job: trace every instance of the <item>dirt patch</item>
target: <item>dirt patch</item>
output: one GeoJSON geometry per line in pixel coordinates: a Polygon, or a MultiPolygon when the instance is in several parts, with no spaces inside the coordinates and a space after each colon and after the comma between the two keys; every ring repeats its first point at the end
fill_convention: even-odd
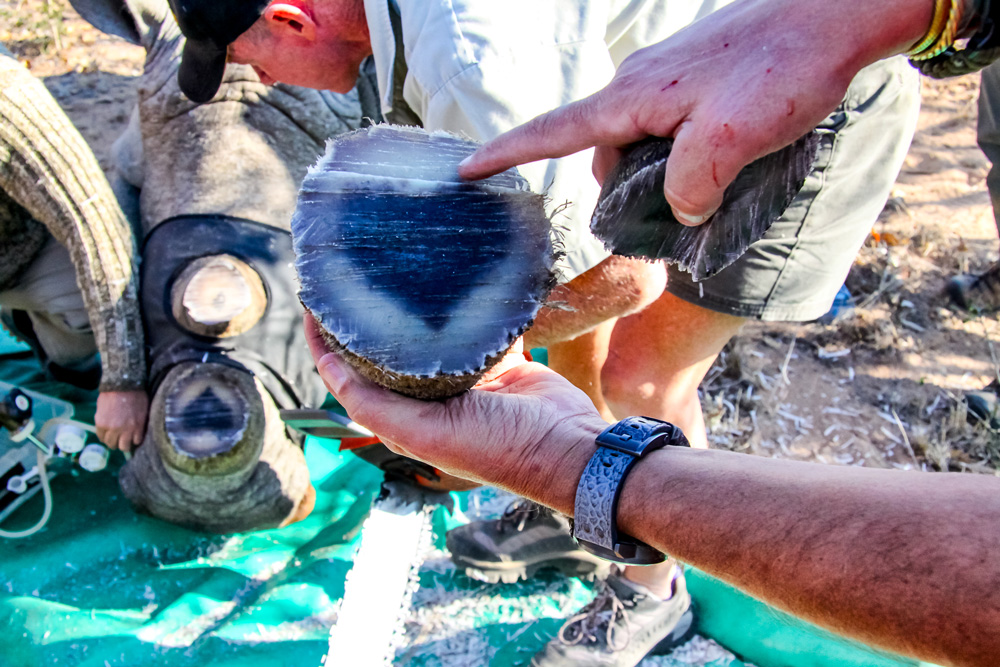
{"type": "Polygon", "coordinates": [[[94,150],[103,169],[110,169],[108,154],[111,145],[124,129],[136,100],[137,77],[141,74],[145,57],[144,49],[113,36],[105,35],[88,24],[62,0],[23,0],[19,2],[4,0],[0,2],[0,41],[37,77],[41,79],[94,150]]]}
{"type": "Polygon", "coordinates": [[[997,259],[998,239],[985,181],[990,165],[976,144],[975,128],[979,78],[973,75],[941,82],[923,79],[923,107],[918,130],[888,204],[845,281],[858,306],[847,316],[831,324],[751,324],[727,349],[706,383],[704,402],[715,445],[759,454],[843,464],[945,470],[971,470],[996,474],[998,435],[986,426],[968,423],[962,393],[988,384],[997,374],[993,340],[1000,340],[996,316],[976,316],[953,307],[944,291],[948,279],[957,273],[982,271],[997,259]]]}

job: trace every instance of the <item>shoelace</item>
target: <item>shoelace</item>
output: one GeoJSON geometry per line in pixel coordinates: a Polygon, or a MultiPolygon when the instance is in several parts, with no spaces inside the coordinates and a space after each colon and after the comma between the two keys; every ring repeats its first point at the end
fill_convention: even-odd
{"type": "Polygon", "coordinates": [[[498,532],[502,533],[509,529],[512,529],[518,532],[522,531],[528,519],[538,515],[540,509],[539,505],[531,501],[524,499],[520,499],[513,502],[505,509],[503,514],[497,521],[497,526],[498,532]]]}
{"type": "Polygon", "coordinates": [[[566,645],[572,646],[584,641],[595,642],[599,639],[597,633],[603,629],[606,646],[613,652],[625,650],[631,638],[631,625],[627,610],[635,605],[630,601],[622,601],[610,586],[603,584],[601,589],[593,601],[581,609],[580,613],[570,618],[561,628],[558,635],[560,641],[566,645]],[[624,621],[626,635],[623,644],[616,645],[617,634],[616,630],[619,617],[624,621]]]}

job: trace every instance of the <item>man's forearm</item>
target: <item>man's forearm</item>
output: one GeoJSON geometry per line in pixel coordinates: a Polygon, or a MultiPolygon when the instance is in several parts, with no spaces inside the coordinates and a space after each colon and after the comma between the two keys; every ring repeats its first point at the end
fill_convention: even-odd
{"type": "Polygon", "coordinates": [[[1000,652],[1000,640],[994,630],[1000,622],[1000,524],[1000,479],[972,475],[919,473],[829,466],[758,458],[726,452],[672,449],[656,452],[637,466],[626,482],[618,515],[621,529],[780,608],[845,635],[941,664],[994,665],[1000,652]]]}
{"type": "Polygon", "coordinates": [[[741,0],[725,6],[657,44],[635,52],[622,63],[612,83],[591,97],[552,111],[489,142],[459,167],[463,178],[481,178],[518,164],[565,155],[593,146],[598,147],[594,165],[596,174],[605,174],[618,157],[614,150],[650,136],[672,137],[675,141],[664,179],[665,196],[676,212],[693,223],[704,220],[719,206],[725,189],[745,165],[800,138],[836,108],[855,73],[877,60],[909,49],[928,32],[935,0],[741,0]]]}

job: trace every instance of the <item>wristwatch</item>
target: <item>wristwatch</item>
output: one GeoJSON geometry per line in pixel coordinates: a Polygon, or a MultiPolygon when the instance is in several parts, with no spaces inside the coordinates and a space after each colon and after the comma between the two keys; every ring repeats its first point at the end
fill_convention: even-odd
{"type": "Polygon", "coordinates": [[[665,561],[666,555],[644,543],[618,531],[616,519],[619,499],[624,479],[639,459],[651,452],[666,446],[690,446],[682,431],[670,423],[646,417],[629,417],[608,427],[596,439],[597,449],[585,469],[576,490],[573,530],[574,537],[583,549],[605,559],[632,565],[650,565],[665,561]]]}

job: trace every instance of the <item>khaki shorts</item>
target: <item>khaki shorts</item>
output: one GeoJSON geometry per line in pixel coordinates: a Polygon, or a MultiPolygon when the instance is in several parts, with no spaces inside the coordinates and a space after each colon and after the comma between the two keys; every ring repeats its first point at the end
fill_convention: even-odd
{"type": "Polygon", "coordinates": [[[904,58],[898,57],[871,66],[861,71],[852,83],[844,102],[820,127],[823,133],[816,167],[807,178],[801,191],[782,217],[738,261],[711,278],[698,283],[672,265],[669,269],[668,291],[688,302],[711,310],[741,317],[772,321],[810,321],[827,313],[855,258],[887,200],[913,136],[919,112],[919,75],[904,58]]]}

